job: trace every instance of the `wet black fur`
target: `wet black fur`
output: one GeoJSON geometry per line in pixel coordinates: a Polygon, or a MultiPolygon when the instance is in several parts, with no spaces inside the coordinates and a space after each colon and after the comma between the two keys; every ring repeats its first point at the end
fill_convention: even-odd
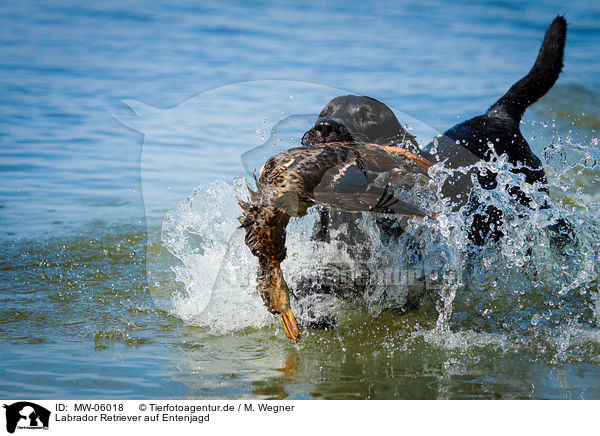
{"type": "MultiPolygon", "coordinates": [[[[334,98],[324,108],[315,124],[302,138],[303,145],[353,140],[379,144],[398,143],[430,160],[445,161],[449,167],[463,166],[462,160],[467,154],[488,162],[491,156],[488,143],[492,142],[496,155],[507,154],[509,162],[515,165],[514,172],[523,174],[527,183],[536,185],[540,191],[547,191],[547,180],[540,160],[533,152],[520,131],[520,122],[526,108],[535,102],[549,91],[560,75],[563,65],[563,55],[566,38],[567,24],[563,17],[557,16],[547,31],[535,63],[527,75],[517,82],[483,114],[458,124],[447,130],[435,150],[435,156],[420,151],[413,136],[407,133],[390,108],[383,103],[366,96],[347,95],[334,98]]],[[[473,211],[469,237],[476,245],[482,245],[491,240],[499,240],[502,236],[503,212],[492,205],[480,205],[477,211],[473,211]]],[[[350,214],[342,212],[322,210],[313,235],[314,240],[328,241],[329,229],[349,220],[350,214]]],[[[296,296],[311,293],[336,293],[335,289],[328,287],[315,278],[308,276],[301,280],[295,291],[296,296]]],[[[398,237],[403,230],[382,218],[379,223],[383,233],[398,237]]],[[[497,186],[495,174],[479,174],[479,182],[484,189],[493,189],[497,186]]],[[[516,201],[529,206],[530,200],[517,185],[509,189],[516,201]]],[[[326,328],[335,326],[335,320],[330,316],[308,323],[311,327],[326,328]]],[[[566,223],[562,222],[553,226],[561,238],[570,233],[571,227],[566,223]]],[[[361,245],[361,235],[342,235],[356,241],[361,245]]],[[[424,149],[431,149],[432,143],[424,149]]]]}
{"type": "MultiPolygon", "coordinates": [[[[433,158],[440,161],[445,160],[448,166],[460,166],[456,161],[464,152],[461,146],[480,159],[488,161],[491,155],[488,143],[492,142],[496,155],[506,154],[510,163],[514,165],[514,172],[524,174],[527,183],[536,184],[541,191],[547,191],[547,180],[540,160],[533,152],[520,131],[520,122],[525,109],[547,93],[557,80],[562,69],[567,27],[566,20],[561,16],[557,16],[547,31],[536,61],[529,73],[516,83],[483,114],[456,125],[444,133],[446,140],[440,142],[433,158]]],[[[374,99],[363,96],[347,95],[334,98],[324,108],[315,124],[302,138],[303,145],[352,140],[377,143],[402,142],[397,138],[406,139],[407,143],[417,145],[413,137],[405,131],[391,110],[384,104],[374,99]]],[[[473,213],[473,222],[469,235],[475,244],[482,245],[488,240],[499,240],[502,236],[502,212],[493,206],[482,206],[478,213],[473,213]]],[[[325,210],[315,233],[317,239],[325,239],[329,217],[325,210]]],[[[516,185],[509,190],[516,200],[528,206],[531,200],[516,185]]],[[[484,189],[496,188],[495,174],[478,177],[484,189]]]]}

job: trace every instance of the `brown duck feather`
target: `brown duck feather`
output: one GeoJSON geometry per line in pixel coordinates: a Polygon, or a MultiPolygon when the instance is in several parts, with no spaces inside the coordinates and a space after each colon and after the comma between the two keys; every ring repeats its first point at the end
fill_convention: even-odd
{"type": "Polygon", "coordinates": [[[311,206],[318,204],[334,209],[404,215],[422,218],[432,215],[396,197],[388,186],[376,186],[375,181],[382,175],[391,174],[408,188],[427,177],[427,170],[433,165],[428,160],[395,146],[348,142],[344,143],[331,143],[287,150],[270,158],[263,167],[258,180],[254,174],[257,190],[253,191],[248,185],[249,201],[238,200],[243,213],[239,220],[246,233],[245,242],[259,261],[258,278],[258,289],[268,310],[281,316],[288,338],[295,343],[300,338],[299,330],[290,307],[289,290],[279,266],[286,256],[286,227],[291,216],[303,217],[311,206]]]}

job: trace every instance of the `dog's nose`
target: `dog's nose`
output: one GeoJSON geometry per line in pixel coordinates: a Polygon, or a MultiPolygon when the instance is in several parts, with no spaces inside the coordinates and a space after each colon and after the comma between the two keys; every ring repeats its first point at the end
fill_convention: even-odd
{"type": "Polygon", "coordinates": [[[310,130],[306,132],[301,141],[303,145],[307,146],[312,144],[327,143],[346,141],[351,141],[352,137],[347,129],[341,124],[329,118],[322,118],[316,122],[316,123],[310,130]]]}
{"type": "Polygon", "coordinates": [[[332,120],[328,119],[322,119],[314,126],[314,130],[320,134],[322,138],[326,138],[330,133],[335,132],[340,132],[341,128],[340,124],[332,120]]]}

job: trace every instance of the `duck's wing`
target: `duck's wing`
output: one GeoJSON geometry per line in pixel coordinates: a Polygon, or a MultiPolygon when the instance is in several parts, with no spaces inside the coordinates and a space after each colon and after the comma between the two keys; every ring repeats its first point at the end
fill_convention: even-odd
{"type": "Polygon", "coordinates": [[[322,171],[312,174],[319,177],[318,183],[314,183],[313,196],[313,201],[324,206],[345,211],[368,212],[408,215],[414,217],[425,217],[431,215],[415,206],[396,197],[389,184],[383,186],[373,183],[382,176],[388,176],[392,180],[396,181],[395,186],[400,186],[408,191],[415,184],[420,182],[427,177],[426,172],[432,164],[425,159],[397,147],[382,147],[371,145],[365,145],[344,149],[343,153],[333,148],[327,154],[330,163],[334,162],[332,158],[332,153],[336,153],[337,162],[327,168],[321,167],[322,171]]]}
{"type": "Polygon", "coordinates": [[[378,187],[372,187],[366,191],[354,193],[319,192],[315,192],[315,203],[331,208],[349,212],[367,212],[405,215],[411,217],[415,217],[424,218],[433,215],[409,203],[395,197],[389,186],[384,188],[378,187]]]}

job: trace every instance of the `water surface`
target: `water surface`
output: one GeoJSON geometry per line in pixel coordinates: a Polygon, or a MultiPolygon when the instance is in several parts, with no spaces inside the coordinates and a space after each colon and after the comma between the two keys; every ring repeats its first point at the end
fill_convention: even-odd
{"type": "MultiPolygon", "coordinates": [[[[599,101],[600,6],[588,1],[576,1],[566,10],[561,2],[458,2],[449,7],[441,2],[333,4],[325,12],[319,4],[235,2],[225,6],[110,1],[92,5],[64,1],[24,2],[2,6],[0,21],[0,295],[0,393],[6,398],[377,398],[381,399],[446,398],[600,398],[600,299],[598,295],[599,101]],[[324,310],[336,309],[337,327],[331,331],[306,330],[299,346],[288,343],[277,321],[264,310],[249,278],[231,284],[220,268],[252,268],[253,261],[235,230],[237,177],[248,175],[242,156],[276,137],[293,143],[330,97],[341,91],[369,95],[387,103],[428,142],[428,135],[482,112],[531,67],[544,32],[556,14],[565,13],[570,24],[563,74],[551,92],[527,111],[522,128],[534,151],[545,160],[558,212],[577,224],[579,243],[573,251],[553,252],[534,224],[552,217],[519,217],[506,243],[473,254],[463,246],[453,246],[467,285],[439,291],[439,303],[402,315],[390,305],[374,298],[376,287],[356,301],[321,302],[324,310]],[[173,221],[191,232],[163,232],[167,212],[173,221]],[[204,311],[208,291],[215,312],[204,311]]],[[[287,270],[294,278],[316,266],[308,253],[339,258],[337,251],[309,245],[310,218],[293,224],[287,270]]]]}

